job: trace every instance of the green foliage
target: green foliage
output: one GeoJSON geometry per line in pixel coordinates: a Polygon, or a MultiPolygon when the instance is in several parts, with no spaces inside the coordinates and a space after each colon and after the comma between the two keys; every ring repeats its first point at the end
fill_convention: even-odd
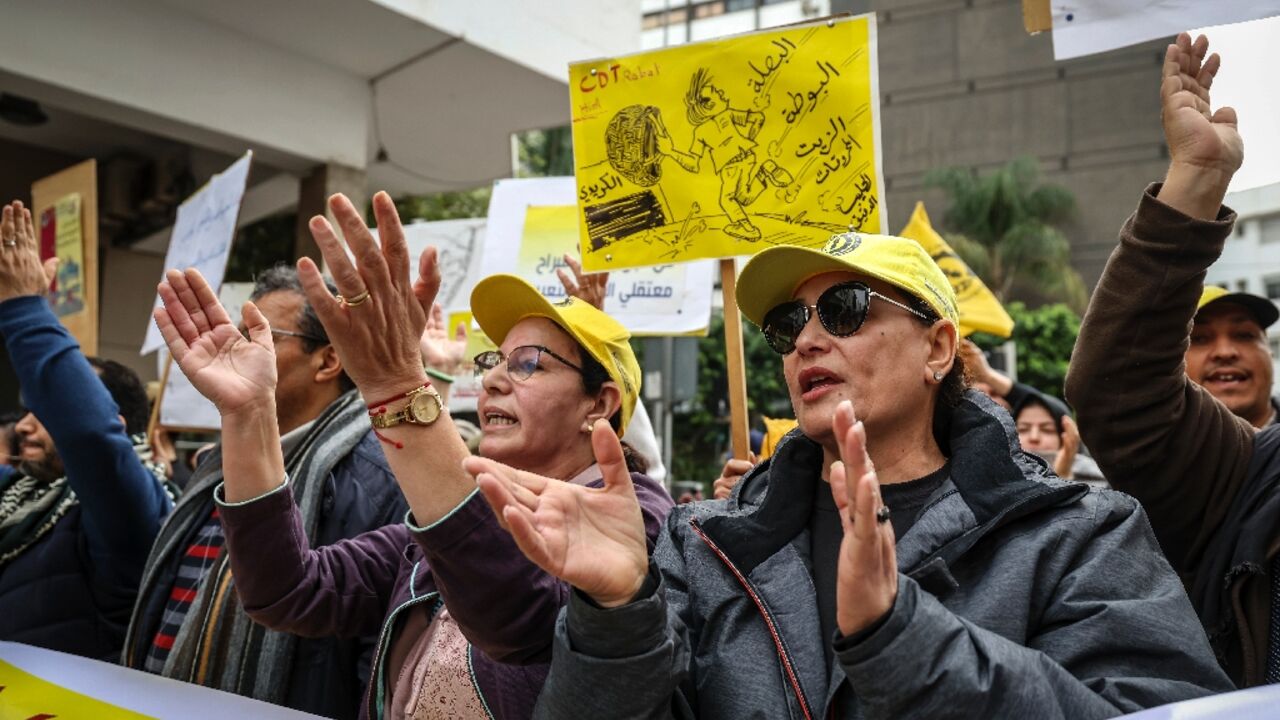
{"type": "Polygon", "coordinates": [[[573,152],[571,130],[569,125],[541,130],[533,130],[516,134],[518,170],[517,177],[569,176],[574,174],[573,152]]]}
{"type": "MultiPolygon", "coordinates": [[[[702,482],[706,487],[705,496],[710,497],[711,484],[720,474],[723,464],[723,456],[729,447],[728,371],[726,366],[723,313],[715,312],[712,317],[708,336],[699,340],[699,377],[696,397],[689,404],[689,411],[675,416],[673,429],[672,478],[676,480],[702,482]]],[[[753,427],[759,427],[758,416],[791,417],[793,412],[782,371],[781,357],[770,349],[759,329],[744,320],[743,333],[749,415],[753,427]]]]}
{"type": "Polygon", "coordinates": [[[251,282],[257,273],[279,263],[292,263],[295,258],[295,240],[297,216],[293,211],[268,217],[248,225],[240,229],[232,246],[224,280],[228,282],[251,282]]]}
{"type": "MultiPolygon", "coordinates": [[[[1016,323],[1012,339],[1017,347],[1017,380],[1061,398],[1070,357],[1082,320],[1070,307],[1060,303],[1029,309],[1022,303],[1014,301],[1005,307],[1016,323]]],[[[976,333],[971,339],[984,349],[990,349],[1004,342],[1001,338],[976,333]]]]}
{"type": "Polygon", "coordinates": [[[1061,186],[1039,183],[1039,174],[1034,158],[1021,157],[986,175],[977,175],[967,168],[952,167],[930,172],[925,183],[943,190],[951,200],[943,224],[948,241],[1002,301],[1017,297],[1031,300],[1065,302],[1082,311],[1087,299],[1083,282],[1069,263],[1070,245],[1060,228],[1075,212],[1075,201],[1071,192],[1061,186]]]}
{"type": "Polygon", "coordinates": [[[431,221],[486,217],[491,191],[491,185],[478,188],[464,191],[451,191],[419,196],[408,196],[397,199],[395,205],[403,222],[408,223],[416,220],[431,221]]]}

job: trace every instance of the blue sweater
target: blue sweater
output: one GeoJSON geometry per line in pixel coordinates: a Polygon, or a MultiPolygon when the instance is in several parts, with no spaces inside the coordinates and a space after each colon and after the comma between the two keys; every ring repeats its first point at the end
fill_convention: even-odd
{"type": "Polygon", "coordinates": [[[153,540],[171,505],[161,486],[139,460],[119,416],[119,409],[76,343],[40,296],[23,296],[0,303],[0,330],[19,381],[25,405],[44,424],[64,463],[69,484],[80,501],[50,532],[0,569],[0,640],[16,641],[90,657],[117,661],[137,587],[153,540]]]}

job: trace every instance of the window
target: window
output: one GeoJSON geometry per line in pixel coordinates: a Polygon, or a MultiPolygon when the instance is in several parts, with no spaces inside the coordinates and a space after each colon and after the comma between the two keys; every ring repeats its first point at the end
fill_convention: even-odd
{"type": "Polygon", "coordinates": [[[725,13],[725,8],[723,0],[718,0],[710,2],[695,6],[694,11],[694,18],[698,19],[717,16],[725,13]]]}
{"type": "Polygon", "coordinates": [[[1243,293],[1248,291],[1248,284],[1247,279],[1238,279],[1236,282],[1236,292],[1240,292],[1243,293]]]}
{"type": "Polygon", "coordinates": [[[1272,276],[1263,279],[1264,291],[1268,298],[1274,300],[1280,300],[1280,276],[1272,276]]]}
{"type": "Polygon", "coordinates": [[[1267,342],[1270,353],[1273,358],[1280,358],[1280,336],[1268,336],[1267,342]]]}
{"type": "Polygon", "coordinates": [[[727,11],[732,12],[744,10],[753,9],[757,4],[756,0],[726,0],[727,11]]]}
{"type": "Polygon", "coordinates": [[[1280,213],[1267,216],[1258,219],[1259,241],[1263,243],[1276,242],[1280,242],[1280,213]]]}

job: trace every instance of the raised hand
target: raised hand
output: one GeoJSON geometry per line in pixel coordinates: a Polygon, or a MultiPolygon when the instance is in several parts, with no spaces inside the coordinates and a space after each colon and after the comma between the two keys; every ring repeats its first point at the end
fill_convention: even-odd
{"type": "Polygon", "coordinates": [[[434,303],[419,343],[423,358],[427,366],[446,373],[456,373],[461,366],[465,364],[467,343],[465,325],[459,324],[452,339],[449,335],[442,307],[439,303],[434,303]]]}
{"type": "Polygon", "coordinates": [[[341,298],[330,295],[314,262],[307,257],[298,261],[298,272],[309,301],[319,317],[349,376],[368,402],[401,394],[425,383],[420,343],[440,282],[435,248],[428,247],[420,257],[418,281],[410,283],[409,271],[410,260],[401,224],[392,199],[383,191],[372,198],[381,247],[369,231],[362,216],[345,196],[338,194],[329,198],[329,206],[357,262],[353,265],[331,224],[322,216],[313,217],[308,225],[338,288],[341,298]]]}
{"type": "Polygon", "coordinates": [[[1054,463],[1055,474],[1064,479],[1071,479],[1073,475],[1073,467],[1080,443],[1080,437],[1078,427],[1074,420],[1069,416],[1064,415],[1062,421],[1062,429],[1060,447],[1054,463]]]}
{"type": "Polygon", "coordinates": [[[274,348],[269,322],[251,301],[244,304],[242,314],[248,337],[241,334],[200,272],[193,268],[182,272],[171,268],[157,288],[164,307],[154,310],[154,318],[173,358],[198,391],[212,402],[224,418],[241,412],[273,408],[277,376],[274,348]]]}
{"type": "Polygon", "coordinates": [[[604,608],[630,603],[647,575],[648,554],[642,513],[617,435],[604,420],[598,420],[592,431],[593,448],[604,477],[604,488],[590,488],[532,474],[481,457],[468,457],[462,466],[472,474],[500,521],[527,557],[542,569],[581,590],[604,608]]]}
{"type": "Polygon", "coordinates": [[[1205,58],[1209,45],[1207,38],[1202,35],[1193,42],[1187,33],[1181,33],[1173,45],[1168,46],[1162,72],[1161,96],[1164,133],[1171,157],[1169,172],[1158,196],[1160,200],[1191,217],[1212,220],[1216,218],[1232,176],[1243,162],[1243,142],[1237,127],[1237,114],[1233,108],[1222,107],[1213,112],[1210,102],[1210,88],[1221,67],[1221,59],[1216,53],[1205,58]]]}
{"type": "Polygon", "coordinates": [[[724,499],[730,496],[733,489],[741,480],[759,461],[755,453],[750,453],[748,460],[730,458],[726,463],[721,474],[713,483],[713,498],[718,499],[724,499]]]}
{"type": "Polygon", "coordinates": [[[1206,58],[1210,41],[1202,35],[1193,42],[1188,33],[1183,33],[1167,48],[1162,74],[1161,94],[1162,100],[1162,120],[1171,157],[1174,162],[1233,173],[1240,167],[1243,159],[1243,143],[1237,128],[1237,117],[1234,109],[1225,106],[1213,112],[1210,102],[1210,88],[1221,66],[1221,58],[1216,52],[1206,58]]]}
{"type": "Polygon", "coordinates": [[[0,211],[0,301],[22,296],[43,294],[53,279],[57,264],[56,257],[42,263],[39,259],[39,249],[36,231],[31,212],[22,202],[15,200],[0,211]]]}
{"type": "Polygon", "coordinates": [[[892,608],[897,596],[898,582],[894,533],[891,523],[877,521],[877,512],[882,505],[877,474],[866,449],[866,436],[863,424],[856,420],[851,402],[845,400],[837,408],[834,419],[834,429],[839,442],[842,460],[833,464],[830,474],[831,491],[841,518],[844,534],[841,544],[837,575],[837,624],[843,635],[849,636],[872,625],[892,608]]]}
{"type": "Polygon", "coordinates": [[[567,295],[581,299],[600,310],[604,310],[609,272],[590,274],[584,273],[580,262],[571,255],[567,253],[562,257],[572,272],[572,277],[561,268],[557,268],[556,273],[567,295]]]}

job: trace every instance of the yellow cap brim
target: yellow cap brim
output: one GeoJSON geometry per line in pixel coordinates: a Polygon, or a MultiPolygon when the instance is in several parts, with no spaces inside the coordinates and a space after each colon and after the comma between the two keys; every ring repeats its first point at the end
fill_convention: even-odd
{"type": "Polygon", "coordinates": [[[898,278],[839,259],[818,250],[797,246],[780,246],[765,250],[753,257],[744,268],[738,280],[737,291],[737,303],[744,316],[755,325],[762,326],[765,314],[777,305],[792,300],[796,289],[810,278],[830,272],[853,272],[883,281],[913,296],[916,294],[898,278]]]}
{"type": "MultiPolygon", "coordinates": [[[[471,296],[471,306],[473,318],[488,337],[496,344],[502,344],[513,327],[523,319],[537,317],[549,319],[571,336],[580,347],[598,362],[618,385],[622,396],[620,438],[625,431],[639,399],[639,369],[628,348],[629,363],[634,366],[634,380],[621,376],[623,371],[600,340],[585,334],[562,310],[570,303],[584,304],[581,299],[567,298],[559,303],[550,301],[524,279],[513,275],[500,274],[485,278],[476,285],[471,296]]],[[[618,332],[626,333],[618,326],[618,332]]]]}

